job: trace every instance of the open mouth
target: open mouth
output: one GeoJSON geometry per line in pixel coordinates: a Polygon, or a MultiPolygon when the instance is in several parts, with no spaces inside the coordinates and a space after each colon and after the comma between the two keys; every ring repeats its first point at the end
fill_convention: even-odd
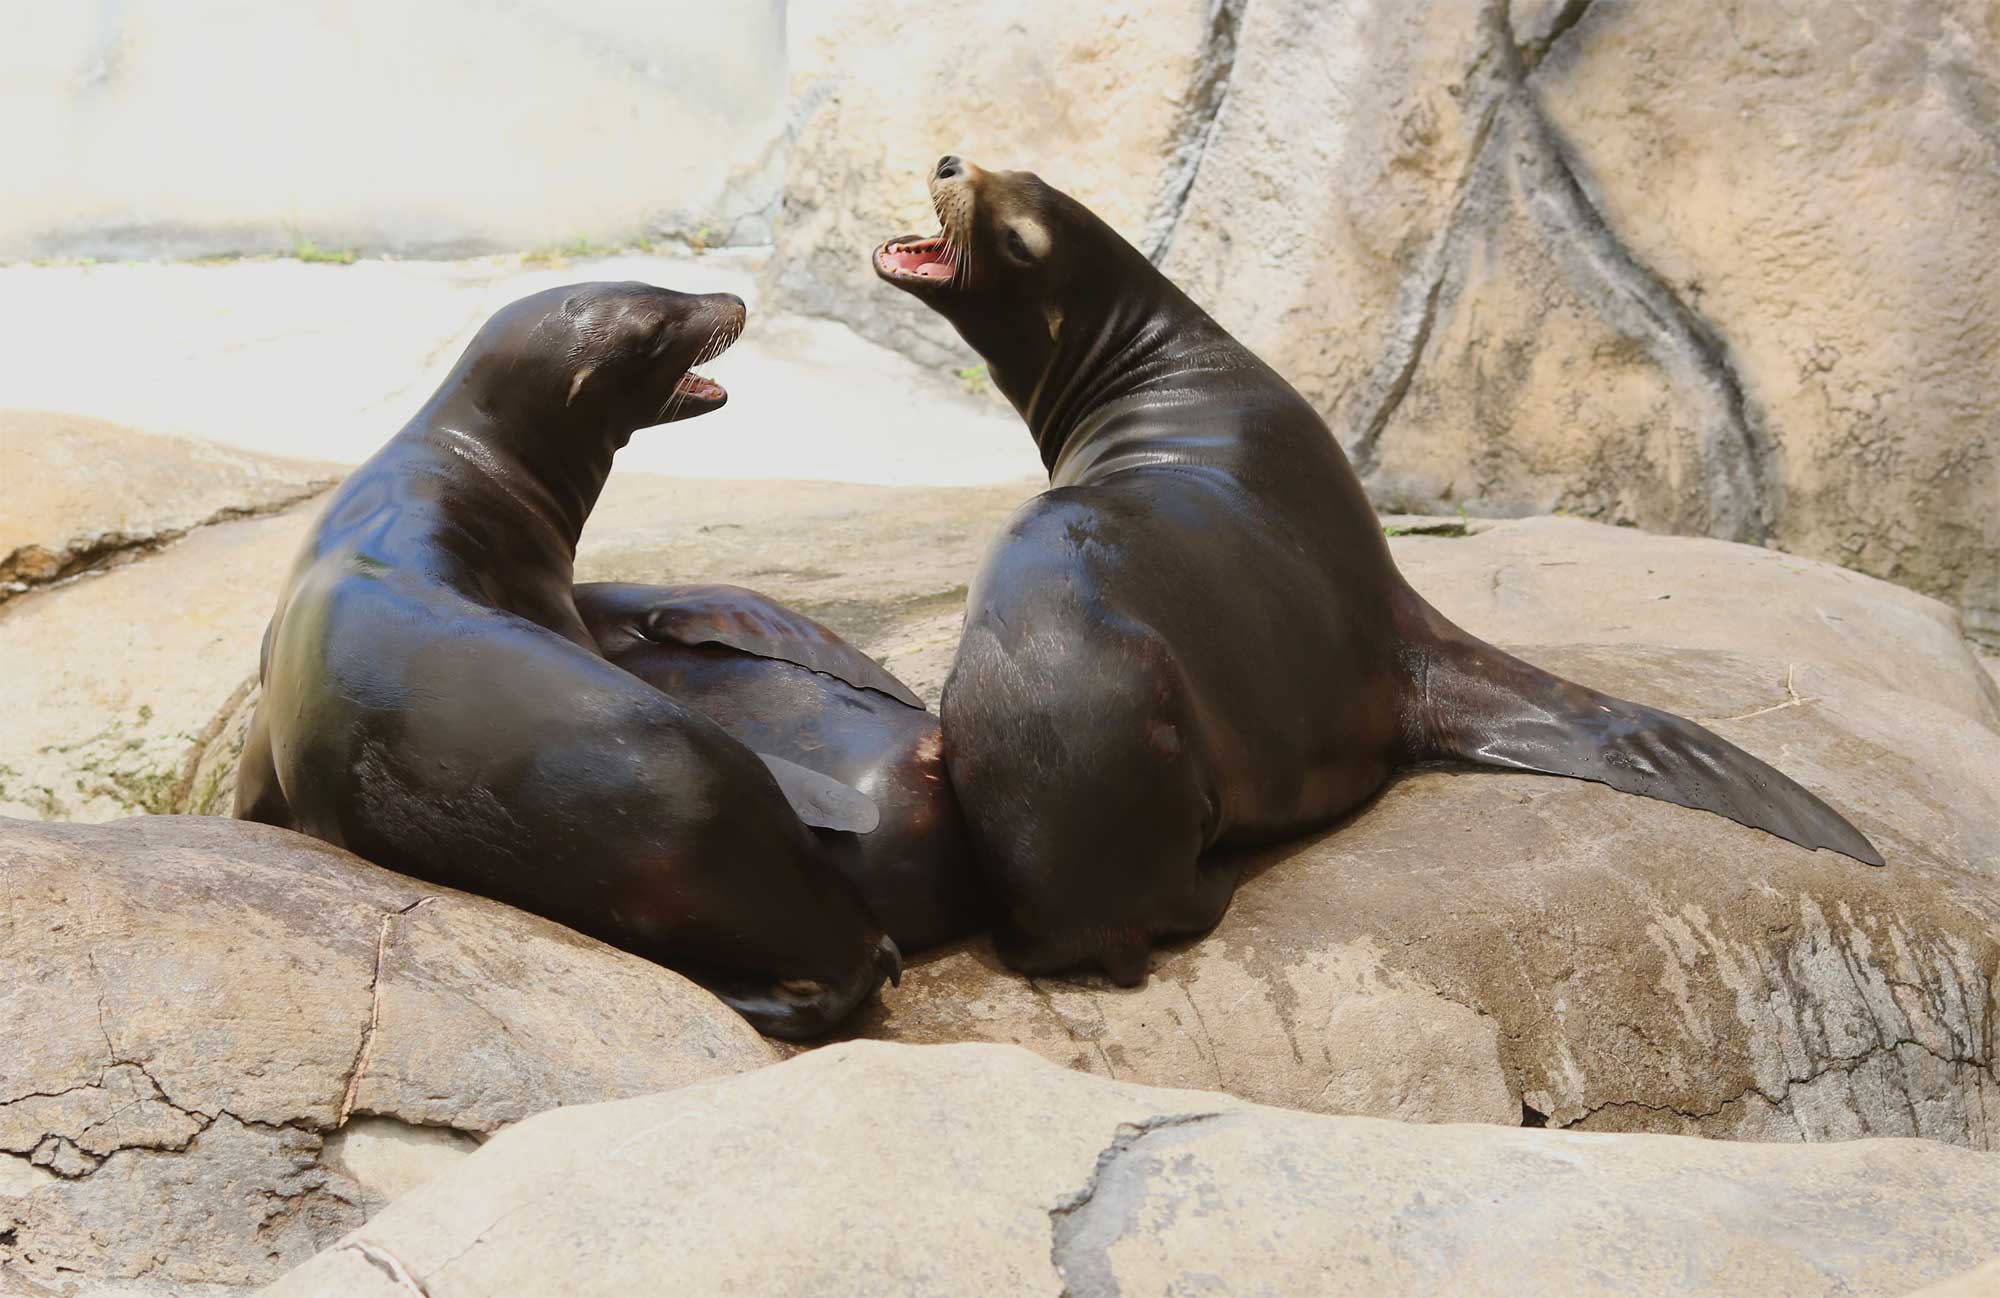
{"type": "Polygon", "coordinates": [[[696,372],[694,367],[710,363],[722,355],[740,336],[745,322],[740,314],[732,322],[718,328],[679,380],[661,409],[658,423],[673,423],[718,409],[728,400],[728,392],[720,383],[696,372]]]}
{"type": "Polygon", "coordinates": [[[935,287],[951,283],[957,275],[959,264],[954,252],[941,234],[930,238],[906,237],[887,241],[876,252],[875,261],[878,274],[883,278],[900,284],[921,283],[935,287]]]}

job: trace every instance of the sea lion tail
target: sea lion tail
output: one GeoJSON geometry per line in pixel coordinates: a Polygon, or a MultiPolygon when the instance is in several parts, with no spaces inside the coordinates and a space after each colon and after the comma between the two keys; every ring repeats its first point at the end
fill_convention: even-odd
{"type": "Polygon", "coordinates": [[[1691,720],[1603,694],[1553,675],[1465,633],[1412,593],[1400,622],[1413,678],[1404,741],[1412,759],[1450,758],[1487,766],[1567,776],[1600,782],[1624,792],[1709,811],[1813,849],[1828,848],[1875,867],[1886,863],[1870,841],[1822,800],[1769,765],[1691,720]]]}

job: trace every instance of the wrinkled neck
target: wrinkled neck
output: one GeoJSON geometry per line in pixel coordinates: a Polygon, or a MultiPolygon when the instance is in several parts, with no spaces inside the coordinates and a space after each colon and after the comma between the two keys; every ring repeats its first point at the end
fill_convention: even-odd
{"type": "Polygon", "coordinates": [[[484,481],[549,530],[565,553],[573,559],[582,530],[605,485],[616,449],[630,436],[580,427],[573,430],[556,426],[567,421],[550,420],[543,425],[531,417],[498,417],[461,391],[441,394],[413,425],[440,449],[458,458],[484,481]]]}
{"type": "Polygon", "coordinates": [[[1120,413],[1179,403],[1185,398],[1188,361],[1214,345],[1231,342],[1216,323],[1149,266],[1144,290],[1107,298],[1082,318],[1066,318],[1049,359],[1023,400],[1015,402],[1034,438],[1044,465],[1053,474],[1059,462],[1076,454],[1120,413]]]}

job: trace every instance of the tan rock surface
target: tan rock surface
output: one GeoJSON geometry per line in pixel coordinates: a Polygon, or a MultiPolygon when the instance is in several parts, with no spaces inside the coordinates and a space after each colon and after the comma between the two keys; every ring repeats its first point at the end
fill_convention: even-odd
{"type": "Polygon", "coordinates": [[[85,1283],[129,1283],[141,1288],[262,1282],[351,1229],[387,1200],[509,1122],[556,1105],[632,1096],[762,1065],[776,1053],[723,1004],[679,976],[507,907],[395,876],[310,839],[260,826],[201,818],[142,818],[102,827],[1,821],[0,1018],[10,1025],[10,1049],[0,1053],[0,1271],[66,1296],[85,1283]]]}
{"type": "Polygon", "coordinates": [[[208,523],[277,512],[326,488],[342,471],[322,463],[274,458],[183,438],[158,436],[83,416],[0,409],[0,456],[8,485],[0,499],[0,602],[27,588],[114,560],[123,552],[160,546],[208,523]]]}
{"type": "Polygon", "coordinates": [[[841,318],[866,337],[897,346],[930,365],[966,366],[975,359],[943,319],[875,281],[868,255],[886,237],[938,229],[924,186],[929,169],[941,154],[956,152],[986,165],[1040,170],[1051,183],[1089,195],[1094,209],[1137,241],[1163,238],[1195,166],[1228,63],[1215,52],[1232,31],[1242,0],[1122,0],[1083,7],[961,6],[946,14],[930,6],[830,0],[793,9],[788,34],[792,67],[791,154],[776,225],[776,253],[766,273],[767,295],[790,310],[841,318]]]}
{"type": "Polygon", "coordinates": [[[1804,1148],[1329,1118],[1245,1105],[1227,1096],[1117,1084],[1051,1068],[1021,1051],[976,1047],[910,1049],[858,1043],[681,1092],[545,1114],[513,1128],[267,1291],[274,1298],[338,1293],[363,1298],[545,1292],[572,1294],[1015,1294],[1308,1293],[1330,1295],[1892,1295],[1977,1262],[2000,1230],[2000,1158],[1916,1142],[1875,1140],[1804,1148]]]}
{"type": "Polygon", "coordinates": [[[2000,242],[2000,12],[1980,0],[1900,0],[1868,7],[1765,6],[1741,13],[1705,6],[1592,5],[1533,75],[1535,94],[1564,141],[1605,228],[1715,336],[1717,379],[1738,386],[1759,489],[1776,543],[1959,599],[1977,633],[2000,637],[2000,441],[1993,422],[2000,400],[2000,276],[1990,251],[2000,242]]]}
{"type": "Polygon", "coordinates": [[[983,940],[912,964],[901,988],[864,1012],[858,1031],[900,1041],[994,1040],[1022,1044],[1058,1062],[1127,1081],[1222,1089],[1261,1102],[1319,1111],[1793,1140],[1915,1134],[1986,1149],[2000,1139],[1988,1116],[2000,1102],[1990,1031],[2000,1004],[2000,789],[2000,737],[1947,711],[1816,669],[1797,672],[1788,697],[1783,670],[1717,653],[1602,648],[1535,651],[1555,670],[1700,718],[1827,796],[1871,835],[1891,863],[1884,871],[1796,847],[1721,819],[1578,782],[1523,775],[1432,772],[1409,775],[1332,833],[1258,857],[1221,926],[1201,942],[1156,955],[1152,981],[1137,990],[1059,979],[1023,980],[1000,968],[983,940]]]}
{"type": "MultiPolygon", "coordinates": [[[[1520,643],[1617,644],[1747,653],[1785,664],[1814,665],[1945,707],[2000,730],[2000,694],[1984,680],[1955,613],[1937,600],[1839,566],[1774,550],[1712,540],[1667,536],[1557,516],[1505,521],[1473,520],[1468,537],[1401,535],[1390,540],[1397,562],[1424,595],[1454,619],[1488,639],[1520,643]]],[[[1389,518],[1391,531],[1419,523],[1389,518]]]]}
{"type": "Polygon", "coordinates": [[[1963,1274],[1925,1287],[1908,1295],[1907,1298],[1991,1298],[2000,1293],[2000,1257],[1963,1274]]]}

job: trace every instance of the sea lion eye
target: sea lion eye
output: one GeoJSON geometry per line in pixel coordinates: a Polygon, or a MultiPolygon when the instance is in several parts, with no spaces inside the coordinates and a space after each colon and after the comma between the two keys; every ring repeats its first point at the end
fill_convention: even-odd
{"type": "Polygon", "coordinates": [[[1018,263],[1025,265],[1032,263],[1032,257],[1024,240],[1015,228],[1009,226],[1006,231],[1005,247],[1008,255],[1018,263]]]}

